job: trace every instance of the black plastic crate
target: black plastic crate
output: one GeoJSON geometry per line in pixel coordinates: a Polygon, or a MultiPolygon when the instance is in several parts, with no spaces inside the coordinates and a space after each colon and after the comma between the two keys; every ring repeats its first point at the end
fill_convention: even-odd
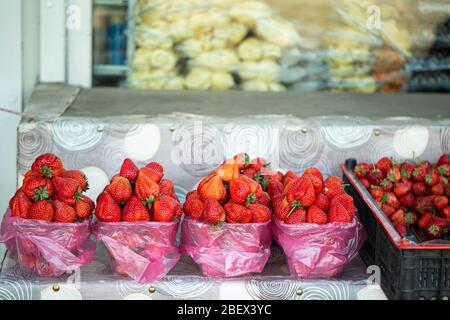
{"type": "Polygon", "coordinates": [[[353,198],[361,220],[366,229],[368,238],[359,252],[366,265],[377,265],[381,271],[381,287],[389,299],[413,300],[420,299],[437,299],[448,300],[450,296],[450,245],[445,243],[421,244],[416,234],[406,235],[402,238],[397,232],[386,215],[377,206],[375,201],[353,172],[356,165],[356,160],[350,159],[341,167],[346,190],[353,198]]]}

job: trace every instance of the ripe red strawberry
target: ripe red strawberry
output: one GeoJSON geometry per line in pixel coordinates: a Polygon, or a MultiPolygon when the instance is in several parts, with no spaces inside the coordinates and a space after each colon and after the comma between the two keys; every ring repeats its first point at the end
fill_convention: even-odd
{"type": "Polygon", "coordinates": [[[310,179],[313,185],[314,191],[316,193],[317,193],[321,192],[323,187],[323,183],[321,179],[314,175],[310,174],[304,174],[303,177],[310,179]]]}
{"type": "Polygon", "coordinates": [[[53,203],[54,216],[54,220],[55,222],[66,223],[70,223],[74,222],[76,218],[76,214],[74,209],[70,206],[63,202],[58,200],[54,200],[53,203]]]}
{"type": "Polygon", "coordinates": [[[259,197],[260,197],[263,191],[261,185],[255,181],[251,179],[246,176],[240,176],[241,179],[246,182],[250,189],[250,193],[255,195],[257,199],[259,197]]]}
{"type": "Polygon", "coordinates": [[[318,206],[319,208],[325,211],[327,211],[329,208],[330,200],[326,195],[322,193],[318,193],[316,196],[315,200],[314,205],[318,206]]]}
{"type": "Polygon", "coordinates": [[[450,163],[446,163],[448,164],[443,164],[439,166],[438,167],[437,169],[440,175],[441,175],[448,178],[450,177],[450,163]]]}
{"type": "Polygon", "coordinates": [[[434,208],[434,205],[433,196],[420,196],[422,197],[417,197],[415,202],[414,205],[414,210],[420,213],[432,212],[434,208]]]}
{"type": "Polygon", "coordinates": [[[47,221],[51,221],[53,220],[54,210],[52,205],[49,201],[45,200],[38,200],[31,205],[29,212],[29,218],[31,219],[47,221]]]}
{"type": "Polygon", "coordinates": [[[409,193],[412,188],[413,185],[411,181],[409,180],[405,180],[405,179],[401,181],[394,184],[394,192],[397,197],[399,197],[403,196],[408,193],[409,193]]]}
{"type": "Polygon", "coordinates": [[[278,218],[279,219],[284,221],[288,216],[292,208],[284,195],[285,194],[279,194],[272,199],[272,207],[274,208],[274,212],[275,214],[278,218]]]}
{"type": "Polygon", "coordinates": [[[394,226],[396,230],[399,234],[401,236],[403,236],[408,232],[406,226],[403,224],[394,224],[394,226]]]}
{"type": "Polygon", "coordinates": [[[24,218],[24,219],[28,218],[30,208],[32,204],[28,197],[25,195],[21,188],[16,191],[16,192],[9,202],[9,208],[11,209],[12,215],[12,216],[17,217],[24,218]]]}
{"type": "Polygon", "coordinates": [[[89,216],[93,211],[95,207],[95,205],[93,201],[87,196],[82,194],[81,198],[76,200],[74,207],[76,215],[78,219],[83,219],[89,216]]]}
{"type": "Polygon", "coordinates": [[[292,183],[289,187],[286,194],[288,203],[292,203],[296,199],[301,205],[301,206],[305,208],[310,206],[314,204],[315,198],[315,194],[314,187],[310,179],[304,177],[300,177],[295,180],[292,183]]]}
{"type": "Polygon", "coordinates": [[[416,214],[412,212],[408,212],[404,214],[404,220],[406,224],[411,225],[415,225],[418,219],[418,218],[416,214]]]}
{"type": "Polygon", "coordinates": [[[132,160],[128,158],[126,158],[123,162],[120,171],[119,175],[126,178],[131,182],[135,182],[137,178],[139,169],[138,168],[132,160]]]}
{"type": "MultiPolygon", "coordinates": [[[[240,153],[238,154],[237,154],[233,157],[232,162],[237,164],[239,169],[241,170],[245,169],[249,169],[250,162],[250,158],[248,154],[246,153],[240,153]]],[[[255,170],[255,174],[256,172],[258,170],[255,170]]],[[[252,170],[254,170],[253,167],[252,170]]]]}
{"type": "Polygon", "coordinates": [[[299,208],[297,209],[295,209],[284,221],[285,224],[296,224],[305,223],[307,214],[305,209],[299,208]]]}
{"type": "Polygon", "coordinates": [[[310,174],[316,177],[323,183],[323,176],[321,172],[318,168],[312,167],[305,170],[303,175],[305,175],[310,174]]]}
{"type": "Polygon", "coordinates": [[[445,190],[445,194],[448,196],[450,196],[450,183],[444,186],[446,187],[444,188],[445,190]]]}
{"type": "Polygon", "coordinates": [[[288,171],[287,171],[283,178],[283,182],[282,180],[284,186],[286,186],[287,182],[286,181],[288,178],[289,180],[298,178],[297,174],[294,171],[290,170],[288,171]]]}
{"type": "Polygon", "coordinates": [[[260,198],[259,196],[256,200],[256,203],[269,207],[271,202],[269,194],[266,192],[262,192],[260,198]]]}
{"type": "Polygon", "coordinates": [[[145,221],[150,221],[150,216],[147,207],[143,205],[141,201],[135,196],[131,196],[123,208],[121,217],[122,221],[130,222],[145,221]]]}
{"type": "Polygon", "coordinates": [[[438,196],[443,195],[445,190],[445,186],[442,182],[435,185],[431,188],[431,193],[438,196]]]}
{"type": "Polygon", "coordinates": [[[224,206],[227,222],[238,223],[242,222],[242,217],[246,216],[248,215],[247,210],[250,210],[243,206],[243,205],[231,202],[227,202],[224,206]]]}
{"type": "Polygon", "coordinates": [[[121,176],[114,176],[111,181],[110,184],[105,187],[105,191],[107,191],[112,197],[116,202],[124,204],[128,201],[132,195],[132,188],[130,183],[129,180],[121,176]]]}
{"type": "Polygon", "coordinates": [[[336,202],[332,204],[330,204],[330,208],[328,216],[329,220],[329,222],[333,222],[348,223],[352,221],[353,217],[353,215],[349,212],[347,208],[345,208],[340,202],[336,202]]]}
{"type": "Polygon", "coordinates": [[[381,201],[381,199],[383,196],[385,192],[384,191],[381,187],[376,186],[372,185],[370,189],[370,193],[375,200],[381,201]]]}
{"type": "Polygon", "coordinates": [[[326,184],[323,189],[323,193],[329,198],[331,198],[337,195],[341,194],[345,192],[342,187],[341,184],[335,183],[328,183],[330,184],[326,184]]]}
{"type": "Polygon", "coordinates": [[[392,181],[386,178],[384,179],[383,179],[380,185],[383,190],[386,191],[392,191],[394,187],[394,185],[392,181]]]}
{"type": "Polygon", "coordinates": [[[425,183],[423,182],[418,182],[414,183],[412,188],[415,195],[418,196],[423,196],[427,194],[427,188],[425,183]]]}
{"type": "Polygon", "coordinates": [[[389,216],[389,217],[395,213],[396,209],[389,205],[384,203],[382,203],[381,208],[384,213],[388,216],[389,216]]]}
{"type": "Polygon", "coordinates": [[[433,186],[439,183],[440,181],[440,176],[438,171],[436,170],[438,169],[432,169],[425,177],[425,181],[427,185],[432,186],[433,186]]]}
{"type": "Polygon", "coordinates": [[[413,178],[415,182],[424,182],[425,180],[425,178],[428,172],[427,167],[423,164],[417,164],[412,174],[412,178],[413,178]]]}
{"type": "Polygon", "coordinates": [[[399,198],[399,199],[401,206],[408,208],[409,208],[413,207],[415,200],[415,198],[413,194],[411,193],[407,193],[407,194],[399,198]]]}
{"type": "Polygon", "coordinates": [[[438,160],[437,162],[437,166],[439,166],[445,164],[450,164],[450,154],[442,154],[438,160]]]}
{"type": "Polygon", "coordinates": [[[314,205],[312,205],[308,208],[307,215],[307,219],[306,219],[308,223],[325,224],[328,222],[328,217],[326,213],[318,207],[314,205]]]}
{"type": "Polygon", "coordinates": [[[252,179],[255,179],[255,175],[257,172],[253,168],[249,168],[244,170],[243,169],[242,175],[244,175],[252,179]]]}
{"type": "Polygon", "coordinates": [[[250,162],[250,167],[257,171],[259,171],[264,168],[266,167],[266,162],[263,158],[259,157],[258,157],[254,159],[250,162]]]}
{"type": "Polygon", "coordinates": [[[393,192],[385,192],[382,198],[381,199],[382,203],[386,203],[386,204],[390,205],[396,209],[398,209],[400,206],[400,202],[393,192]]]}
{"type": "Polygon", "coordinates": [[[246,212],[242,212],[241,221],[242,224],[246,224],[252,222],[253,216],[252,211],[248,210],[244,211],[246,212]]]}
{"type": "Polygon", "coordinates": [[[250,204],[246,207],[251,211],[252,215],[252,222],[255,223],[263,223],[271,220],[271,211],[267,206],[260,204],[254,203],[256,204],[250,204]]]}
{"type": "Polygon", "coordinates": [[[240,177],[237,177],[232,179],[229,183],[229,191],[231,199],[234,203],[240,204],[244,204],[247,200],[249,195],[250,195],[250,187],[245,180],[240,177]]]}
{"type": "Polygon", "coordinates": [[[365,163],[361,163],[357,165],[354,170],[356,176],[361,179],[361,178],[366,177],[371,170],[371,166],[369,164],[365,163]]]}
{"type": "Polygon", "coordinates": [[[352,219],[356,212],[356,207],[354,206],[354,202],[353,198],[349,195],[345,193],[334,196],[330,201],[330,208],[336,204],[338,203],[342,205],[344,208],[350,215],[352,219]]]}
{"type": "Polygon", "coordinates": [[[370,189],[371,185],[368,179],[364,178],[361,178],[360,180],[363,185],[366,189],[370,189]]]}
{"type": "Polygon", "coordinates": [[[204,202],[203,207],[203,215],[207,223],[216,224],[225,221],[226,216],[225,211],[224,209],[216,199],[212,197],[208,197],[204,202]]]}
{"type": "Polygon", "coordinates": [[[400,169],[401,177],[405,179],[409,179],[412,178],[413,173],[416,166],[416,164],[412,162],[405,162],[401,164],[400,169]]]}
{"type": "Polygon", "coordinates": [[[28,176],[23,182],[22,189],[23,193],[31,200],[43,200],[51,198],[54,194],[54,187],[51,180],[47,178],[44,178],[40,176],[33,176],[35,177],[28,176]]]}
{"type": "Polygon", "coordinates": [[[163,174],[159,171],[146,167],[144,167],[140,169],[138,173],[138,178],[140,174],[141,175],[144,175],[151,179],[155,182],[159,184],[163,176],[163,174]]]}
{"type": "Polygon", "coordinates": [[[283,184],[279,181],[269,181],[269,183],[267,189],[267,193],[269,194],[270,198],[274,197],[275,195],[283,193],[284,189],[283,184]]]}
{"type": "Polygon", "coordinates": [[[78,170],[64,170],[61,176],[61,177],[66,178],[71,178],[77,181],[81,190],[84,191],[88,190],[89,188],[87,179],[85,175],[82,171],[78,170]]]}
{"type": "Polygon", "coordinates": [[[442,227],[441,227],[438,225],[431,222],[425,229],[425,232],[428,238],[431,239],[438,239],[442,238],[443,234],[443,232],[442,227]]]}
{"type": "Polygon", "coordinates": [[[120,206],[116,203],[109,193],[104,191],[97,197],[97,205],[95,209],[95,214],[97,218],[101,221],[108,222],[119,222],[121,219],[121,210],[120,206]]]}
{"type": "Polygon", "coordinates": [[[330,176],[330,177],[326,179],[323,185],[325,187],[326,187],[331,184],[339,184],[337,185],[342,186],[343,182],[341,178],[337,176],[330,176]]]}
{"type": "Polygon", "coordinates": [[[368,173],[367,177],[369,181],[371,184],[379,186],[384,178],[383,174],[379,169],[375,168],[374,168],[368,173]]]}
{"type": "Polygon", "coordinates": [[[223,183],[222,179],[217,175],[210,175],[203,179],[199,184],[197,190],[199,196],[202,201],[204,201],[208,198],[211,197],[220,202],[226,198],[226,190],[223,183]]]}
{"type": "Polygon", "coordinates": [[[418,227],[422,229],[424,229],[428,226],[431,221],[432,217],[432,214],[430,213],[425,213],[419,218],[418,223],[418,227]]]}
{"type": "Polygon", "coordinates": [[[395,164],[387,173],[387,174],[386,178],[391,181],[393,182],[397,182],[401,180],[402,177],[399,164],[395,164]]]}
{"type": "Polygon", "coordinates": [[[239,175],[239,168],[237,164],[235,163],[223,163],[216,171],[216,173],[223,181],[228,182],[232,179],[238,177],[239,175]]]}
{"type": "Polygon", "coordinates": [[[449,201],[447,197],[445,196],[437,196],[433,198],[434,207],[439,210],[444,208],[445,207],[449,204],[449,201]]]}
{"type": "Polygon", "coordinates": [[[162,165],[156,162],[151,162],[147,164],[146,167],[156,171],[160,172],[163,177],[164,173],[164,170],[162,165]]]}
{"type": "Polygon", "coordinates": [[[52,178],[57,176],[61,176],[63,172],[63,165],[61,160],[56,156],[50,153],[46,153],[36,158],[31,168],[34,172],[41,174],[44,178],[52,178]]]}
{"type": "Polygon", "coordinates": [[[379,159],[375,166],[376,166],[376,168],[382,171],[387,171],[392,168],[393,164],[391,159],[387,157],[383,157],[379,159]]]}
{"type": "Polygon", "coordinates": [[[191,217],[194,220],[200,220],[204,217],[202,216],[203,208],[203,203],[198,196],[197,191],[195,190],[189,192],[186,197],[186,200],[183,205],[183,211],[186,215],[191,217]]]}
{"type": "Polygon", "coordinates": [[[405,221],[404,219],[405,213],[403,209],[399,209],[391,216],[390,217],[394,224],[396,224],[405,225],[405,221]]]}
{"type": "Polygon", "coordinates": [[[57,176],[52,179],[52,181],[55,189],[55,193],[58,197],[60,199],[70,199],[75,197],[77,193],[81,193],[81,190],[77,181],[77,180],[70,178],[65,178],[57,176]]]}
{"type": "MultiPolygon", "coordinates": [[[[141,169],[138,174],[135,187],[135,194],[140,200],[145,202],[142,204],[149,206],[149,209],[152,205],[152,204],[159,195],[160,193],[159,185],[151,178],[141,169]]],[[[150,171],[151,169],[146,168],[150,171]]]]}
{"type": "Polygon", "coordinates": [[[177,200],[178,198],[175,192],[175,190],[173,182],[169,179],[162,179],[159,184],[160,191],[160,195],[166,195],[171,197],[177,200]]]}
{"type": "Polygon", "coordinates": [[[450,206],[446,206],[445,208],[441,209],[441,217],[448,219],[450,219],[450,206]]]}

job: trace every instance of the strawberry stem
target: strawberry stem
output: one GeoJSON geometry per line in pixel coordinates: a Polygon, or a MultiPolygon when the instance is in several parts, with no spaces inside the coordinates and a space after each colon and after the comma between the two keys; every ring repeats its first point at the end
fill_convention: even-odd
{"type": "Polygon", "coordinates": [[[44,166],[40,168],[40,171],[43,176],[43,177],[48,178],[52,178],[52,170],[51,168],[47,166],[44,166]]]}
{"type": "Polygon", "coordinates": [[[257,199],[255,194],[249,194],[244,205],[244,206],[248,206],[250,204],[256,203],[257,199]]]}

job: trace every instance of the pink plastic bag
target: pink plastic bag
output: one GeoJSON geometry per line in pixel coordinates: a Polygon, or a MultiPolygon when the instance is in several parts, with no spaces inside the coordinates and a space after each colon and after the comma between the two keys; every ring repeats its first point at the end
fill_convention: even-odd
{"type": "Polygon", "coordinates": [[[206,223],[195,221],[185,216],[182,224],[181,231],[181,239],[180,250],[183,254],[188,255],[199,265],[203,274],[210,277],[233,277],[252,272],[262,272],[267,261],[270,255],[271,239],[271,229],[270,222],[262,223],[236,224],[223,224],[220,226],[214,226],[206,223]]]}
{"type": "Polygon", "coordinates": [[[292,275],[301,278],[329,278],[334,277],[341,273],[344,266],[356,256],[365,240],[366,236],[364,228],[356,216],[351,223],[330,223],[322,225],[307,223],[292,225],[285,224],[275,217],[272,220],[272,231],[274,238],[283,249],[288,261],[289,268],[292,275]]]}
{"type": "Polygon", "coordinates": [[[175,266],[179,259],[179,250],[176,244],[176,236],[179,224],[178,222],[170,222],[166,223],[162,222],[104,222],[96,221],[94,224],[93,232],[97,239],[103,241],[108,251],[111,258],[111,267],[116,273],[130,277],[141,283],[145,283],[160,280],[175,266]]]}
{"type": "Polygon", "coordinates": [[[6,243],[9,250],[13,253],[17,252],[20,267],[28,271],[34,272],[41,276],[53,277],[72,272],[83,265],[92,261],[95,254],[95,242],[90,240],[90,222],[88,221],[77,223],[62,223],[50,222],[12,217],[10,209],[8,209],[4,216],[1,227],[0,242],[6,243]]]}

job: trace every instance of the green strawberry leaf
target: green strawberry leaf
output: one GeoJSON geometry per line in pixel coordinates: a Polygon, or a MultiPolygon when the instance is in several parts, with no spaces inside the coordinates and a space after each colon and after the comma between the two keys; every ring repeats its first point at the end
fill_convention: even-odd
{"type": "Polygon", "coordinates": [[[386,203],[388,199],[388,194],[386,193],[384,193],[381,199],[382,204],[383,203],[386,203]]]}

